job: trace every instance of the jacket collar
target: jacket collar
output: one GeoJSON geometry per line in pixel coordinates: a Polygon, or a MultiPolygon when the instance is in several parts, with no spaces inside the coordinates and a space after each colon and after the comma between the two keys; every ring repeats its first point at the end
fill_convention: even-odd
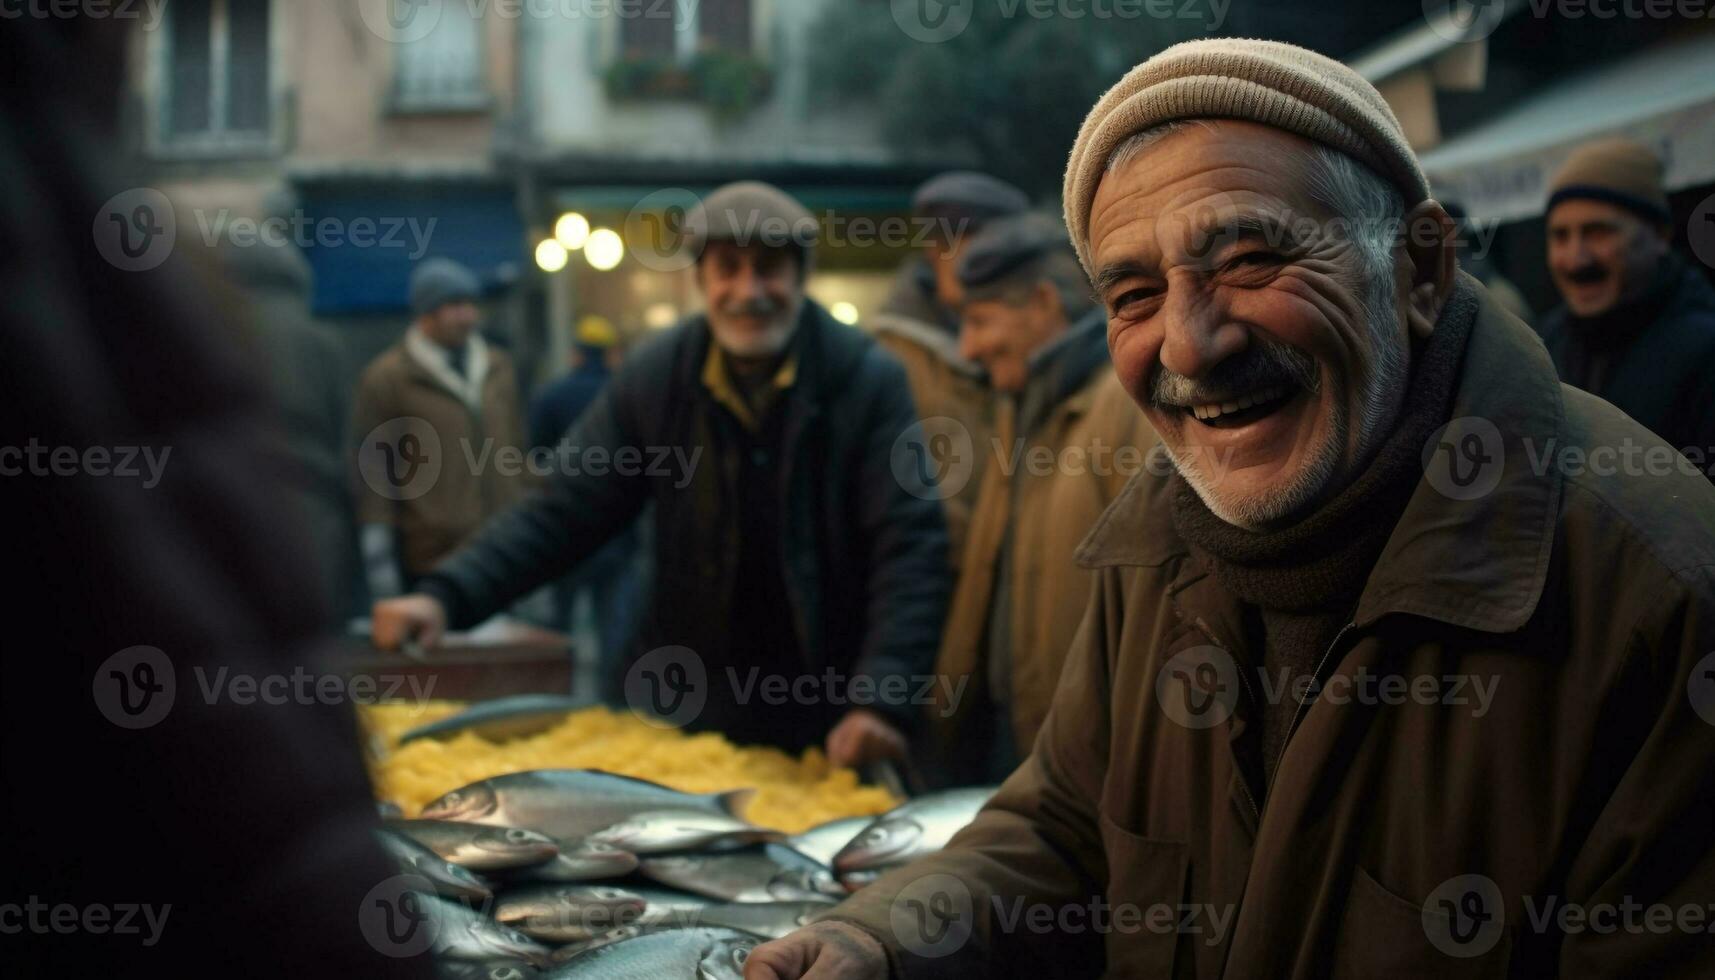
{"type": "MultiPolygon", "coordinates": [[[[1485,632],[1504,633],[1519,629],[1533,614],[1544,588],[1564,482],[1556,466],[1539,473],[1533,461],[1564,429],[1564,406],[1557,376],[1542,343],[1527,327],[1505,314],[1477,281],[1462,275],[1460,288],[1476,289],[1479,306],[1460,372],[1450,423],[1426,450],[1426,475],[1417,486],[1360,596],[1355,623],[1364,626],[1389,613],[1407,613],[1485,632]],[[1445,486],[1462,496],[1470,495],[1444,476],[1450,463],[1446,444],[1459,451],[1473,435],[1482,447],[1473,492],[1493,482],[1493,490],[1462,501],[1437,488],[1445,486]],[[1492,476],[1494,459],[1499,459],[1499,473],[1492,476]]],[[[1163,446],[1155,447],[1145,468],[1122,491],[1079,547],[1076,558],[1083,567],[1163,566],[1189,554],[1172,523],[1167,488],[1171,466],[1163,446]]],[[[1193,562],[1184,562],[1171,591],[1178,593],[1205,577],[1193,562]]]]}
{"type": "Polygon", "coordinates": [[[892,334],[917,345],[956,373],[973,378],[983,377],[984,372],[981,366],[960,355],[957,331],[951,332],[935,325],[895,313],[883,312],[869,318],[868,325],[877,334],[892,334]]]}
{"type": "Polygon", "coordinates": [[[1098,308],[1068,326],[1061,335],[1031,355],[1028,366],[1028,381],[1017,399],[1020,434],[1032,432],[1047,419],[1056,408],[1063,405],[1071,413],[1080,414],[1087,409],[1093,394],[1088,391],[1088,383],[1098,370],[1110,363],[1107,345],[1105,312],[1098,308]]]}
{"type": "MultiPolygon", "coordinates": [[[[789,359],[793,366],[790,389],[786,392],[786,405],[802,410],[816,407],[835,396],[852,378],[863,355],[873,342],[859,330],[837,321],[819,304],[806,298],[801,309],[789,359]]],[[[713,341],[705,314],[697,313],[682,322],[682,342],[675,356],[679,391],[709,391],[702,379],[713,341]]]]}
{"type": "Polygon", "coordinates": [[[407,360],[419,369],[419,374],[475,410],[479,410],[482,403],[482,393],[491,360],[485,342],[478,332],[473,331],[470,337],[467,364],[468,375],[462,377],[453,370],[445,350],[426,337],[414,326],[406,331],[403,344],[407,360]]]}

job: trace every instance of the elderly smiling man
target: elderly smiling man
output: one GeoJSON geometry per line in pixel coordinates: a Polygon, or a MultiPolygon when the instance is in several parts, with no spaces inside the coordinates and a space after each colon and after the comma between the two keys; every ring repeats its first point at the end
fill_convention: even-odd
{"type": "Polygon", "coordinates": [[[1455,268],[1451,228],[1379,93],[1343,65],[1285,44],[1222,40],[1177,45],[1133,70],[1092,110],[1071,153],[1065,199],[1070,232],[1107,310],[1115,369],[1174,457],[1173,475],[1139,474],[1079,549],[1099,581],[1034,752],[945,851],[886,876],[821,922],[753,953],[747,977],[965,976],[1348,977],[1715,975],[1710,906],[1715,900],[1715,491],[1677,467],[1642,476],[1534,466],[1530,447],[1661,442],[1604,402],[1559,384],[1541,343],[1455,268]]]}

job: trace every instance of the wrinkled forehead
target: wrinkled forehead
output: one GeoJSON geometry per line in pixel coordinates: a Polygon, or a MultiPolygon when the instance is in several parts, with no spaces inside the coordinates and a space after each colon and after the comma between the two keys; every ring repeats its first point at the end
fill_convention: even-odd
{"type": "Polygon", "coordinates": [[[1097,269],[1113,261],[1119,251],[1128,262],[1173,262],[1184,248],[1196,249],[1198,236],[1222,226],[1234,231],[1263,231],[1276,227],[1278,241],[1315,233],[1315,224],[1333,217],[1313,192],[1311,162],[1317,145],[1301,136],[1251,122],[1235,120],[1200,120],[1152,141],[1114,163],[1098,184],[1088,225],[1090,251],[1097,269]]]}

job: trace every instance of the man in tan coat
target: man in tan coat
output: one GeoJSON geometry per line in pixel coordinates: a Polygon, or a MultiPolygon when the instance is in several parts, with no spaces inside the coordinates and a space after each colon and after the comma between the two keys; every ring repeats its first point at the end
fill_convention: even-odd
{"type": "Polygon", "coordinates": [[[960,353],[984,368],[996,395],[993,438],[977,448],[979,485],[958,581],[941,646],[936,673],[957,680],[941,689],[935,712],[941,775],[950,785],[997,783],[1013,770],[1034,740],[1088,599],[1092,575],[1074,564],[1074,549],[1131,476],[1140,470],[1155,437],[1115,376],[1107,352],[1104,314],[1091,303],[1085,279],[1059,222],[1036,214],[997,220],[972,237],[957,268],[964,295],[960,353]]]}
{"type": "Polygon", "coordinates": [[[449,259],[429,259],[415,269],[409,291],[414,320],[401,341],[377,357],[362,374],[354,404],[352,428],[360,478],[353,483],[367,578],[374,597],[395,596],[469,539],[486,520],[522,497],[531,471],[522,455],[527,448],[514,367],[507,354],[487,344],[477,331],[479,283],[469,269],[449,259]]]}
{"type": "Polygon", "coordinates": [[[1136,476],[1079,550],[1099,580],[1033,753],[943,851],[885,876],[818,923],[752,953],[747,978],[1036,976],[1259,978],[1715,976],[1710,907],[1715,891],[1715,488],[1659,438],[1601,400],[1559,383],[1542,343],[1456,267],[1453,230],[1386,103],[1355,71],[1312,52],[1271,41],[1209,40],[1175,45],[1134,69],[1096,104],[1071,151],[1064,197],[1072,240],[1106,310],[1114,370],[1159,434],[1173,470],[1136,476]]]}
{"type": "Polygon", "coordinates": [[[980,447],[988,441],[992,424],[992,395],[979,366],[961,353],[958,342],[962,291],[956,269],[968,241],[990,221],[1025,212],[1029,201],[1023,191],[993,176],[967,171],[951,171],[926,181],[913,195],[913,216],[925,245],[920,256],[903,265],[881,310],[866,322],[880,344],[902,363],[930,446],[958,447],[937,461],[933,489],[944,503],[951,547],[949,557],[957,574],[978,485],[980,447]],[[970,459],[958,459],[967,435],[974,450],[970,459]]]}

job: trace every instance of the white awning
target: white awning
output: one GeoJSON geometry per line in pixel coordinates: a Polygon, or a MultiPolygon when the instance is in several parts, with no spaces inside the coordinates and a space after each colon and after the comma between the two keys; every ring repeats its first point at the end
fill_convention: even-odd
{"type": "Polygon", "coordinates": [[[1477,221],[1510,221],[1541,215],[1548,179],[1576,145],[1599,136],[1625,135],[1655,146],[1664,158],[1668,190],[1715,182],[1715,38],[1715,34],[1648,49],[1623,60],[1578,74],[1529,97],[1497,117],[1419,155],[1438,198],[1460,202],[1477,221]]]}

